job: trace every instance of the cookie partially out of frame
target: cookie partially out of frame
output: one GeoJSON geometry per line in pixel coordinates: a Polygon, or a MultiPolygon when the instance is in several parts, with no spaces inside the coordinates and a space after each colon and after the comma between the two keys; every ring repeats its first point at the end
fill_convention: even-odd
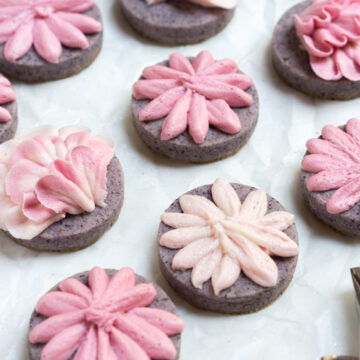
{"type": "Polygon", "coordinates": [[[121,7],[124,15],[129,24],[141,35],[152,40],[167,44],[187,44],[199,42],[213,36],[222,30],[231,20],[236,9],[207,8],[184,0],[168,0],[164,2],[149,6],[145,0],[120,0],[121,7]]]}
{"type": "MultiPolygon", "coordinates": [[[[61,79],[77,74],[92,63],[100,52],[102,45],[103,33],[101,29],[98,32],[85,35],[88,42],[88,47],[84,49],[73,47],[62,46],[61,54],[57,62],[50,62],[41,57],[35,49],[34,44],[25,55],[15,61],[9,61],[5,58],[4,51],[6,44],[0,45],[0,68],[3,73],[12,78],[28,82],[42,82],[61,79]]],[[[91,9],[79,14],[88,16],[102,24],[101,14],[99,9],[96,5],[91,9]]]]}
{"type": "MultiPolygon", "coordinates": [[[[189,269],[178,269],[179,260],[173,260],[180,251],[189,251],[182,245],[182,236],[173,234],[171,248],[169,246],[169,231],[182,231],[181,227],[176,229],[166,224],[186,221],[190,218],[181,220],[172,217],[183,213],[182,207],[186,207],[186,216],[190,217],[194,214],[199,212],[200,206],[204,206],[204,212],[208,205],[197,203],[197,210],[191,210],[189,199],[183,197],[175,201],[162,216],[162,221],[158,231],[160,268],[164,276],[177,293],[187,301],[200,308],[223,313],[240,314],[254,312],[266,307],[278,298],[287,288],[293,276],[297,262],[297,251],[298,237],[296,228],[291,214],[285,214],[287,218],[284,233],[288,241],[292,243],[292,256],[287,257],[271,256],[278,270],[278,279],[269,286],[264,284],[260,285],[249,278],[242,269],[239,275],[228,282],[224,274],[217,275],[217,279],[233,285],[215,290],[217,285],[214,281],[214,271],[211,279],[207,280],[200,286],[194,286],[194,281],[199,285],[194,278],[194,268],[188,264],[189,269]],[[174,270],[174,262],[178,266],[174,270]],[[178,246],[174,245],[176,241],[178,246]]],[[[278,201],[254,188],[238,184],[230,184],[243,205],[250,192],[258,196],[266,196],[268,203],[265,216],[277,212],[283,216],[285,209],[278,201]]],[[[205,185],[186,193],[185,197],[189,195],[201,196],[213,202],[213,186],[205,185]]],[[[209,224],[213,235],[216,222],[211,219],[214,210],[208,208],[209,224]]],[[[207,269],[199,270],[196,276],[204,276],[208,278],[208,269],[212,266],[211,261],[207,269]]],[[[206,244],[209,234],[198,235],[193,236],[206,244]]],[[[197,258],[197,254],[201,254],[204,248],[200,248],[192,255],[197,258]]],[[[224,185],[223,180],[217,180],[216,186],[224,185]]],[[[184,234],[188,234],[190,230],[184,224],[184,234]]],[[[223,192],[229,194],[229,188],[225,186],[223,192]]],[[[254,210],[257,206],[258,202],[254,200],[254,210]]],[[[197,240],[186,243],[193,245],[197,240]]],[[[221,266],[224,266],[224,252],[221,266]]],[[[195,233],[201,230],[195,230],[195,223],[193,223],[195,233]]],[[[233,265],[228,269],[235,269],[233,265]]],[[[190,257],[187,261],[192,261],[190,257]]],[[[194,217],[190,221],[194,221],[194,217]]]]}
{"type": "Polygon", "coordinates": [[[281,18],[275,28],[272,43],[272,54],[273,64],[276,71],[282,79],[292,87],[306,94],[317,97],[322,98],[338,100],[346,100],[358,97],[360,94],[360,81],[352,81],[344,77],[335,81],[326,80],[316,75],[311,67],[308,53],[302,47],[298,36],[296,32],[294,16],[299,15],[314,2],[310,0],[299,3],[287,11],[281,18]]]}
{"type": "MultiPolygon", "coordinates": [[[[153,341],[151,351],[154,353],[171,354],[175,354],[175,356],[167,356],[165,360],[178,360],[180,355],[181,337],[181,331],[185,323],[176,316],[176,309],[174,304],[165,292],[157,285],[138,275],[134,275],[132,270],[128,268],[124,268],[119,271],[106,268],[105,273],[111,282],[114,277],[121,278],[120,272],[126,273],[127,277],[136,276],[136,286],[141,285],[144,299],[143,304],[139,303],[131,307],[129,313],[136,315],[138,310],[142,315],[148,309],[157,309],[164,313],[161,314],[166,317],[165,321],[157,323],[146,322],[144,329],[139,331],[139,337],[141,337],[141,331],[148,332],[148,326],[153,324],[156,328],[158,338],[153,341]],[[165,344],[156,343],[159,339],[159,331],[162,339],[169,336],[165,344]],[[147,298],[151,297],[151,292],[156,292],[154,299],[147,304],[147,298]]],[[[99,335],[103,330],[102,337],[109,337],[110,350],[115,351],[117,356],[124,355],[126,351],[130,351],[131,355],[137,354],[136,359],[143,359],[145,355],[145,351],[149,349],[141,346],[141,339],[136,340],[137,333],[139,330],[138,320],[134,324],[136,331],[129,331],[131,338],[122,331],[120,326],[116,326],[112,331],[115,320],[116,310],[109,310],[109,314],[113,315],[113,320],[106,325],[106,320],[107,310],[98,306],[101,310],[97,312],[97,316],[91,316],[92,312],[91,305],[83,310],[87,312],[88,326],[99,324],[96,331],[99,335]],[[113,341],[115,341],[115,336],[123,341],[123,352],[120,351],[121,347],[113,346],[113,341]],[[124,340],[127,345],[131,348],[126,348],[124,340]]],[[[100,277],[104,270],[97,268],[92,270],[76,274],[55,286],[46,294],[40,300],[30,319],[30,329],[29,350],[30,360],[40,360],[43,352],[49,340],[44,342],[44,337],[38,334],[45,331],[40,329],[51,316],[45,316],[42,311],[47,308],[44,305],[46,298],[53,293],[63,290],[66,292],[66,282],[73,282],[73,288],[79,282],[87,287],[93,292],[99,294],[93,282],[93,289],[89,283],[89,275],[92,273],[100,277]],[[38,325],[38,329],[34,330],[38,325]]],[[[72,360],[80,351],[82,356],[80,359],[86,360],[88,355],[93,355],[93,351],[101,351],[100,347],[91,348],[87,354],[81,346],[85,342],[80,340],[80,348],[74,348],[67,359],[72,360]]],[[[112,298],[126,292],[126,288],[122,287],[120,278],[115,285],[113,283],[113,293],[112,298]]],[[[56,333],[60,333],[58,328],[52,326],[51,330],[56,333]]],[[[72,310],[63,308],[64,314],[65,315],[72,310]]],[[[118,316],[128,315],[126,310],[122,315],[119,311],[118,316]]],[[[69,290],[68,296],[77,296],[79,300],[79,295],[73,295],[69,290]]],[[[149,345],[149,339],[144,339],[145,344],[149,345]]],[[[63,345],[65,349],[68,342],[64,341],[63,345]]],[[[123,281],[129,281],[129,279],[124,278],[123,281]]],[[[129,295],[129,303],[131,301],[130,294],[129,295]]],[[[153,320],[158,321],[153,316],[153,320]]],[[[132,322],[131,317],[128,322],[132,322]]],[[[106,284],[104,286],[106,290],[106,284]]]]}

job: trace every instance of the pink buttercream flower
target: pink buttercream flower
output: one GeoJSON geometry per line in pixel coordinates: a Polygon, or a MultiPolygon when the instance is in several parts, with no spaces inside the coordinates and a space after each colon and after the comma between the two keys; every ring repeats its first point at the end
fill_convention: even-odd
{"type": "Polygon", "coordinates": [[[307,187],[310,192],[320,192],[336,190],[327,202],[326,207],[327,211],[332,214],[336,214],[341,213],[350,209],[360,200],[360,119],[352,119],[347,122],[344,131],[332,125],[325,126],[322,131],[322,135],[320,139],[312,139],[307,142],[307,149],[310,154],[306,155],[302,162],[302,170],[316,174],[311,176],[307,182],[307,187]]]}
{"type": "Polygon", "coordinates": [[[257,284],[264,287],[274,287],[278,281],[278,271],[277,266],[271,256],[290,257],[298,254],[298,245],[283,232],[294,223],[294,216],[288,212],[282,211],[272,212],[267,215],[268,203],[266,193],[261,190],[251,191],[242,204],[234,189],[229,183],[219,178],[212,186],[211,190],[213,202],[204,197],[196,195],[183,195],[179,200],[183,213],[175,213],[165,212],[161,218],[162,222],[176,229],[164,233],[159,241],[160,245],[172,249],[182,249],[177,252],[172,261],[172,269],[181,271],[192,269],[191,280],[194,287],[201,288],[206,281],[211,280],[214,292],[217,296],[221,291],[230,287],[237,281],[241,271],[245,273],[247,277],[257,284]]]}
{"type": "Polygon", "coordinates": [[[67,213],[75,215],[85,212],[92,212],[96,206],[105,207],[106,192],[107,167],[114,155],[114,144],[110,139],[94,137],[87,128],[72,126],[58,130],[50,126],[46,126],[38,129],[33,133],[10,140],[0,145],[0,207],[2,216],[0,218],[0,229],[8,232],[16,238],[27,240],[32,239],[52,224],[64,218],[67,213]]]}
{"type": "Polygon", "coordinates": [[[169,140],[176,137],[189,128],[189,133],[197,144],[203,143],[211,125],[228,134],[234,134],[240,132],[241,126],[239,118],[231,108],[247,107],[252,105],[253,101],[252,97],[245,91],[252,85],[252,81],[248,76],[239,73],[237,65],[234,61],[227,59],[215,62],[210,52],[202,51],[192,63],[185,57],[178,53],[171,55],[168,66],[158,65],[148,67],[143,70],[143,78],[135,83],[133,89],[133,95],[135,99],[153,99],[139,114],[139,121],[152,121],[166,117],[162,125],[161,140],[169,140]]]}
{"type": "Polygon", "coordinates": [[[25,55],[30,49],[33,44],[36,52],[47,61],[51,63],[58,63],[62,50],[62,45],[72,48],[86,49],[89,45],[87,38],[84,34],[90,34],[100,32],[102,28],[102,24],[91,17],[80,14],[94,7],[94,0],[4,0],[0,2],[0,43],[6,43],[4,50],[4,56],[8,61],[13,62],[25,55]]]}
{"type": "MultiPolygon", "coordinates": [[[[2,75],[0,73],[0,104],[6,104],[15,100],[16,100],[16,95],[14,91],[10,86],[11,84],[9,80],[2,75]]],[[[11,118],[11,116],[9,112],[4,108],[0,106],[0,123],[8,122],[11,118]]]]}
{"type": "Polygon", "coordinates": [[[306,9],[300,16],[295,16],[295,26],[302,45],[310,55],[310,60],[311,66],[316,75],[325,80],[338,80],[344,77],[353,81],[360,81],[360,0],[314,0],[313,4],[306,9]]]}
{"type": "Polygon", "coordinates": [[[137,360],[145,360],[156,359],[173,360],[176,355],[176,349],[169,337],[181,333],[184,327],[184,322],[174,314],[160,309],[147,307],[156,299],[156,290],[152,284],[146,283],[135,285],[136,277],[132,269],[124,268],[118,271],[110,280],[104,270],[100,268],[93,268],[89,275],[88,286],[73,278],[69,278],[60,283],[58,291],[52,291],[44,295],[39,301],[36,307],[36,311],[47,318],[31,330],[29,337],[30,342],[34,344],[40,343],[45,344],[41,354],[41,360],[68,360],[75,353],[74,360],[114,360],[118,359],[137,360]]]}

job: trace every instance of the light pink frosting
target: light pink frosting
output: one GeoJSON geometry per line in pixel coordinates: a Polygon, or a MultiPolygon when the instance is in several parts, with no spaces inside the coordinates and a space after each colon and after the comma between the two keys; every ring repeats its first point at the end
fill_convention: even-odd
{"type": "Polygon", "coordinates": [[[4,56],[8,61],[13,62],[27,54],[33,44],[39,56],[51,63],[58,63],[62,50],[62,45],[71,48],[77,48],[84,49],[88,48],[89,44],[85,34],[91,34],[100,32],[102,28],[102,24],[89,16],[81,13],[94,8],[94,0],[2,0],[0,3],[0,43],[6,43],[4,50],[4,56]]]}
{"type": "Polygon", "coordinates": [[[118,271],[110,280],[104,270],[100,268],[93,268],[89,275],[88,286],[73,278],[69,278],[60,283],[58,291],[52,291],[44,295],[39,301],[36,307],[36,311],[47,318],[35,327],[29,335],[30,342],[34,344],[40,343],[45,344],[41,354],[41,360],[69,360],[76,350],[75,360],[147,360],[154,359],[173,360],[176,355],[176,349],[169,337],[181,333],[185,324],[178,316],[166,311],[149,307],[156,297],[156,290],[153,285],[149,283],[135,284],[136,276],[133,270],[129,268],[124,268],[118,271]]]}
{"type": "MultiPolygon", "coordinates": [[[[16,100],[16,94],[12,88],[10,86],[11,84],[9,80],[2,75],[0,73],[0,104],[5,104],[16,100]]],[[[0,123],[4,123],[9,121],[11,119],[11,115],[8,110],[7,110],[3,107],[0,106],[0,123]]]]}
{"type": "Polygon", "coordinates": [[[77,126],[67,127],[58,130],[50,125],[36,129],[33,133],[18,137],[0,145],[0,207],[2,216],[0,218],[0,229],[8,232],[16,238],[27,240],[34,238],[49,226],[65,217],[67,213],[75,215],[85,212],[92,212],[96,206],[105,207],[106,192],[107,167],[114,155],[114,145],[111,140],[93,136],[87,128],[77,126]]]}
{"type": "Polygon", "coordinates": [[[172,269],[182,271],[192,269],[191,280],[194,287],[201,288],[206,281],[211,280],[214,292],[217,296],[221,291],[230,287],[236,282],[242,270],[247,277],[257,284],[264,287],[274,287],[278,281],[278,268],[271,256],[290,257],[298,255],[298,245],[283,232],[294,223],[294,215],[284,211],[279,211],[266,214],[268,207],[268,202],[266,193],[260,189],[250,192],[242,204],[237,194],[231,185],[223,179],[217,179],[211,189],[213,201],[199,195],[183,195],[179,200],[183,213],[164,213],[161,218],[162,222],[176,229],[166,232],[160,239],[160,245],[172,249],[180,249],[173,258],[172,269]]]}
{"type": "Polygon", "coordinates": [[[237,108],[251,106],[253,102],[252,96],[244,91],[251,86],[252,81],[248,76],[238,73],[238,66],[234,61],[227,59],[216,62],[208,51],[202,51],[192,63],[184,56],[178,53],[170,55],[169,66],[157,65],[144,68],[143,75],[144,79],[137,81],[133,88],[133,95],[135,99],[153,99],[139,114],[139,121],[152,121],[166,117],[162,125],[161,140],[170,140],[184,132],[187,128],[194,141],[198,144],[203,143],[211,125],[223,132],[230,134],[238,133],[241,128],[240,120],[231,107],[237,108]]]}
{"type": "MultiPolygon", "coordinates": [[[[237,0],[187,0],[187,1],[206,7],[218,7],[227,9],[231,9],[237,6],[237,0]]],[[[167,0],[146,0],[146,2],[150,5],[151,5],[166,1],[167,0]]]]}
{"type": "Polygon", "coordinates": [[[306,9],[300,16],[295,16],[295,24],[298,35],[304,48],[309,53],[311,66],[316,75],[321,78],[327,80],[338,80],[344,77],[353,81],[360,81],[360,4],[359,0],[314,0],[313,4],[306,9]]]}
{"type": "Polygon", "coordinates": [[[332,214],[336,214],[341,213],[350,209],[360,200],[360,119],[352,119],[347,122],[345,131],[331,125],[325,126],[322,131],[322,135],[321,139],[312,139],[307,142],[307,149],[310,154],[305,156],[302,162],[302,169],[307,172],[316,173],[307,180],[307,187],[310,192],[320,192],[332,190],[336,190],[327,202],[326,207],[327,211],[332,214]]]}

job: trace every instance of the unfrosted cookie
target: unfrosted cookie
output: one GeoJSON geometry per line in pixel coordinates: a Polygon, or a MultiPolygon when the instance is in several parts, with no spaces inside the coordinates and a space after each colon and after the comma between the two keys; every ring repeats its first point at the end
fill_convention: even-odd
{"type": "Polygon", "coordinates": [[[0,68],[2,72],[10,77],[29,82],[39,82],[60,79],[76,74],[92,63],[102,47],[102,27],[100,11],[93,0],[76,0],[69,2],[61,2],[54,0],[38,0],[16,4],[9,0],[5,0],[0,5],[0,11],[3,15],[0,20],[0,26],[4,33],[1,38],[0,53],[0,68]]]}
{"type": "Polygon", "coordinates": [[[261,190],[238,184],[230,184],[218,178],[213,185],[207,185],[194,189],[179,198],[163,213],[158,233],[160,267],[163,274],[175,291],[189,302],[200,308],[225,313],[247,313],[260,310],[274,301],[286,290],[293,276],[297,262],[298,246],[298,237],[293,215],[285,211],[281,204],[261,190]]]}
{"type": "Polygon", "coordinates": [[[360,5],[355,2],[336,2],[332,0],[309,0],[301,3],[293,7],[284,14],[275,28],[272,45],[272,54],[274,66],[279,75],[291,86],[309,95],[322,98],[344,100],[360,96],[360,59],[355,50],[360,44],[360,27],[354,27],[356,16],[360,16],[360,5]],[[345,20],[350,12],[350,19],[345,20]]]}
{"type": "Polygon", "coordinates": [[[87,128],[75,126],[58,129],[48,126],[37,129],[34,133],[17,137],[13,140],[3,143],[0,147],[0,165],[3,169],[0,179],[1,186],[0,201],[1,213],[0,228],[18,243],[32,249],[50,251],[68,251],[77,250],[92,244],[116,221],[123,203],[124,191],[124,184],[121,166],[114,154],[114,143],[109,139],[93,136],[87,128]]]}
{"type": "Polygon", "coordinates": [[[347,122],[346,126],[340,128],[330,125],[323,127],[321,137],[309,140],[306,145],[308,151],[302,162],[302,188],[305,201],[308,205],[314,214],[324,222],[342,233],[355,236],[360,236],[360,130],[360,120],[356,119],[352,119],[347,122]]]}
{"type": "Polygon", "coordinates": [[[15,135],[17,127],[18,119],[17,112],[16,95],[15,91],[11,87],[10,81],[0,74],[0,144],[10,139],[15,135]]]}
{"type": "Polygon", "coordinates": [[[124,15],[129,24],[140,34],[145,37],[162,43],[171,44],[186,44],[199,42],[213,36],[219,32],[229,23],[233,16],[235,11],[236,1],[232,0],[209,0],[205,1],[201,0],[190,1],[186,0],[167,0],[163,1],[143,0],[120,0],[121,7],[124,15]],[[213,5],[210,7],[202,4],[213,5]]]}
{"type": "Polygon", "coordinates": [[[147,360],[151,359],[174,360],[179,360],[181,333],[185,324],[176,314],[175,305],[161,288],[142,277],[135,274],[131,268],[124,268],[120,270],[104,270],[100,268],[95,268],[90,271],[77,274],[61,282],[40,298],[31,317],[29,339],[30,359],[67,360],[73,359],[80,360],[112,359],[147,360]]]}
{"type": "Polygon", "coordinates": [[[209,52],[203,51],[195,58],[187,58],[178,53],[172,54],[168,61],[144,69],[142,78],[133,85],[132,111],[133,123],[139,135],[146,144],[152,149],[174,159],[197,163],[207,162],[221,159],[238,151],[248,140],[252,134],[257,123],[259,108],[259,101],[257,92],[250,77],[240,72],[237,65],[233,60],[227,59],[215,61],[209,52]]]}

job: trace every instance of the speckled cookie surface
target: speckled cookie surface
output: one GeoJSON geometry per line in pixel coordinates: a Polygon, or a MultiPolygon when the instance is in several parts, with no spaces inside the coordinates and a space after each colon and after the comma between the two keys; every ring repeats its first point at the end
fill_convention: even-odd
{"type": "Polygon", "coordinates": [[[143,0],[118,0],[120,2],[124,16],[133,28],[144,37],[160,42],[168,44],[183,44],[199,42],[208,38],[216,34],[220,31],[229,23],[233,16],[235,9],[208,8],[182,0],[168,0],[165,2],[150,6],[143,0]]]}
{"type": "Polygon", "coordinates": [[[272,46],[272,54],[274,67],[281,78],[294,88],[312,96],[329,99],[344,100],[355,98],[360,96],[360,81],[351,81],[344,78],[337,81],[327,81],[320,78],[312,71],[310,64],[308,53],[300,48],[300,42],[296,33],[293,15],[300,14],[313,2],[309,0],[296,5],[284,14],[278,23],[274,31],[272,46]]]}
{"type": "MultiPolygon", "coordinates": [[[[149,307],[161,309],[175,314],[176,310],[175,306],[171,300],[165,292],[157,285],[154,282],[153,284],[157,292],[157,296],[153,302],[149,307]]],[[[41,353],[44,346],[43,344],[33,344],[29,342],[29,348],[30,360],[41,360],[41,353]]],[[[30,321],[30,331],[37,325],[46,319],[46,317],[34,311],[32,314],[30,321]]],[[[170,337],[177,351],[177,357],[173,360],[178,360],[180,356],[181,335],[177,335],[170,337]]],[[[88,285],[88,281],[89,271],[70,276],[74,278],[86,285],[88,285]]],[[[136,284],[145,283],[150,283],[152,282],[146,279],[141,276],[137,275],[136,278],[136,284]]],[[[110,279],[118,270],[107,269],[106,272],[110,279]]],[[[48,292],[59,290],[59,284],[58,284],[48,292]]],[[[75,352],[69,360],[72,360],[76,354],[75,352]]]]}
{"type": "MultiPolygon", "coordinates": [[[[211,126],[205,139],[202,144],[196,144],[191,137],[188,130],[187,130],[175,138],[167,141],[160,140],[161,128],[165,117],[158,120],[145,122],[139,120],[139,112],[152,100],[136,100],[133,96],[131,106],[133,123],[141,139],[153,150],[173,159],[196,163],[200,163],[220,160],[237,152],[250,138],[256,126],[259,112],[259,99],[257,91],[253,84],[246,92],[253,97],[254,103],[250,107],[238,108],[232,108],[239,118],[241,123],[241,129],[237,134],[231,135],[225,133],[211,126]]],[[[168,65],[167,61],[159,63],[163,65],[168,65]]]]}
{"type": "Polygon", "coordinates": [[[336,230],[344,234],[354,236],[360,236],[360,202],[356,203],[350,210],[337,214],[330,214],[326,209],[326,203],[335,192],[337,190],[333,190],[322,192],[311,192],[307,189],[306,184],[307,181],[314,173],[302,171],[301,174],[302,192],[306,203],[314,214],[322,221],[336,230]]]}
{"type": "MultiPolygon", "coordinates": [[[[26,55],[19,59],[14,63],[7,61],[4,56],[4,44],[0,45],[0,71],[9,77],[28,82],[40,82],[60,79],[65,78],[78,73],[91,64],[101,50],[102,42],[102,32],[96,34],[86,35],[90,46],[85,50],[69,48],[62,45],[62,51],[58,64],[52,64],[43,59],[38,55],[33,46],[26,55]]],[[[83,13],[101,22],[101,15],[98,6],[83,13]]]]}
{"type": "MultiPolygon", "coordinates": [[[[275,301],[287,288],[293,276],[297,262],[297,257],[285,258],[273,257],[279,271],[279,280],[277,286],[270,288],[265,288],[256,284],[246,277],[242,272],[235,284],[231,287],[223,291],[217,296],[214,294],[210,280],[203,285],[202,289],[198,289],[193,286],[191,282],[191,270],[183,271],[174,271],[171,266],[173,258],[179,250],[172,250],[159,245],[159,255],[160,267],[163,274],[175,291],[189,302],[200,308],[225,313],[248,313],[260,310],[275,301]]],[[[211,190],[211,185],[206,185],[187,192],[190,194],[203,196],[212,201],[211,190]]],[[[248,186],[237,184],[232,184],[241,201],[245,199],[248,193],[255,189],[248,186]]],[[[280,211],[285,208],[276,200],[268,195],[268,213],[275,211],[280,211]]],[[[295,223],[284,232],[298,244],[298,237],[295,223]]],[[[165,212],[181,212],[178,198],[165,212]]],[[[158,240],[165,233],[173,228],[161,223],[158,232],[158,240]]]]}
{"type": "Polygon", "coordinates": [[[11,118],[8,122],[2,123],[0,121],[0,143],[2,143],[13,138],[16,132],[18,123],[17,106],[16,102],[15,101],[13,102],[9,102],[11,103],[0,105],[4,108],[10,112],[11,118]]]}
{"type": "Polygon", "coordinates": [[[53,224],[39,235],[31,240],[27,240],[13,239],[18,243],[24,246],[35,250],[50,251],[74,251],[88,246],[98,240],[100,236],[114,224],[120,212],[123,203],[124,195],[124,182],[123,175],[120,163],[118,159],[114,157],[108,167],[107,174],[107,189],[108,193],[105,201],[108,206],[104,208],[96,207],[94,211],[90,213],[83,213],[79,215],[68,215],[62,220],[53,224]]]}

